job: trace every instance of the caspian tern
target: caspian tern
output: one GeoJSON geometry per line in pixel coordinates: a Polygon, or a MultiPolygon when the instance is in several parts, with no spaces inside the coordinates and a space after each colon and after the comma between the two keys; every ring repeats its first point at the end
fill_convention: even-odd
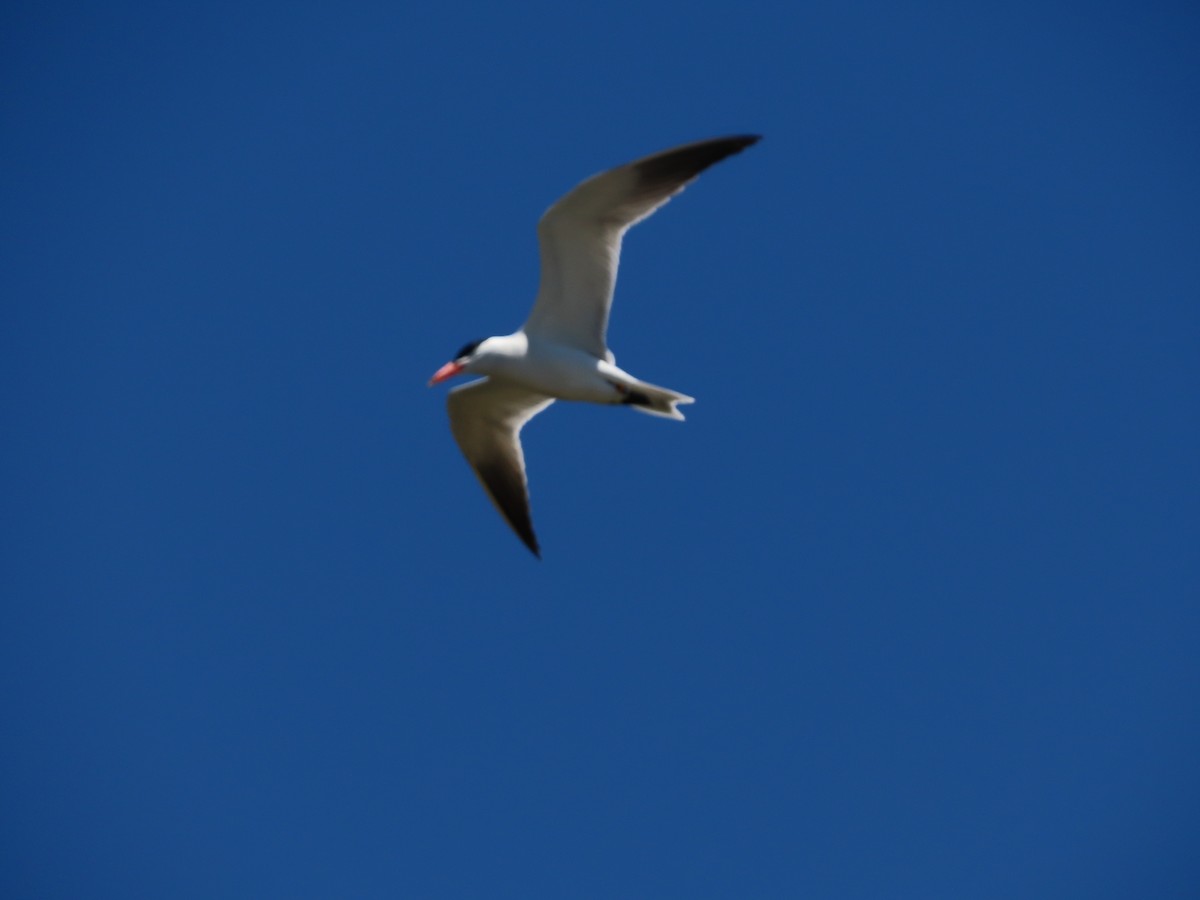
{"type": "Polygon", "coordinates": [[[582,182],[547,209],[538,226],[541,261],[541,284],[528,320],[513,334],[472,341],[461,348],[428,382],[432,386],[464,372],[487,376],[452,390],[447,399],[452,434],[494,504],[526,546],[540,559],[540,550],[532,524],[520,431],[525,424],[557,399],[628,406],[645,413],[681,421],[684,417],[676,406],[695,402],[689,396],[641,381],[619,368],[605,340],[623,236],[628,228],[652,214],[710,166],[758,142],[759,135],[737,135],[706,140],[670,149],[603,172],[582,182]]]}

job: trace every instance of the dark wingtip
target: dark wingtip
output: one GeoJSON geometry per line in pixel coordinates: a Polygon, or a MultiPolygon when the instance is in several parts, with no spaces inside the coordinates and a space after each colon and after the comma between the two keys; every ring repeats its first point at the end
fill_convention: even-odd
{"type": "Polygon", "coordinates": [[[761,135],[746,134],[708,139],[681,146],[641,160],[636,165],[640,183],[651,190],[664,186],[686,183],[714,164],[749,147],[761,140],[761,135]]]}
{"type": "Polygon", "coordinates": [[[540,547],[536,536],[533,530],[531,522],[523,522],[519,524],[514,521],[513,526],[518,536],[531,552],[540,560],[541,556],[540,547]]]}
{"type": "Polygon", "coordinates": [[[752,134],[743,134],[711,139],[700,143],[717,148],[721,154],[720,159],[733,155],[757,143],[762,139],[762,135],[752,134]]]}
{"type": "Polygon", "coordinates": [[[542,558],[539,545],[537,539],[531,529],[528,534],[522,533],[517,533],[522,541],[536,558],[540,561],[542,558]]]}
{"type": "Polygon", "coordinates": [[[477,474],[498,509],[517,536],[536,557],[541,558],[540,550],[530,514],[524,474],[514,460],[499,457],[474,464],[477,474]]]}

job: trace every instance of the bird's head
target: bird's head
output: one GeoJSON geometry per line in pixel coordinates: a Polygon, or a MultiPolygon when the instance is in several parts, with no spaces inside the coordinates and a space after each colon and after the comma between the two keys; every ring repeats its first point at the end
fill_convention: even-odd
{"type": "Polygon", "coordinates": [[[452,359],[435,372],[427,385],[431,386],[437,384],[459,374],[470,371],[472,364],[480,354],[480,348],[486,341],[481,339],[472,341],[466,344],[456,353],[452,359]]]}

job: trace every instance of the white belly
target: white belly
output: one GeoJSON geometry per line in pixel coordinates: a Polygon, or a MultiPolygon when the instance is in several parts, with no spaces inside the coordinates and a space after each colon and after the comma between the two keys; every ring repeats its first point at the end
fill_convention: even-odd
{"type": "Polygon", "coordinates": [[[510,359],[494,376],[514,381],[532,390],[558,399],[608,404],[620,402],[622,396],[612,383],[626,384],[632,382],[632,378],[612,364],[596,358],[585,352],[561,345],[530,339],[524,355],[510,359]]]}

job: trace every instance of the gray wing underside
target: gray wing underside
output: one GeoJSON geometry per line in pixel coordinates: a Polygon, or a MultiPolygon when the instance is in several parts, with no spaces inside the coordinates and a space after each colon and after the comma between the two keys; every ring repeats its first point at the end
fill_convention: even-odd
{"type": "Polygon", "coordinates": [[[447,402],[452,434],[494,505],[529,549],[540,558],[540,548],[533,528],[520,431],[527,421],[554,402],[552,398],[512,385],[483,378],[457,388],[449,393],[447,402]]]}
{"type": "Polygon", "coordinates": [[[606,355],[606,332],[618,267],[622,240],[627,229],[653,213],[711,165],[759,141],[758,136],[742,135],[707,140],[674,148],[618,167],[585,180],[550,207],[539,222],[538,230],[541,258],[541,279],[538,294],[524,330],[588,352],[601,359],[606,355]]]}

